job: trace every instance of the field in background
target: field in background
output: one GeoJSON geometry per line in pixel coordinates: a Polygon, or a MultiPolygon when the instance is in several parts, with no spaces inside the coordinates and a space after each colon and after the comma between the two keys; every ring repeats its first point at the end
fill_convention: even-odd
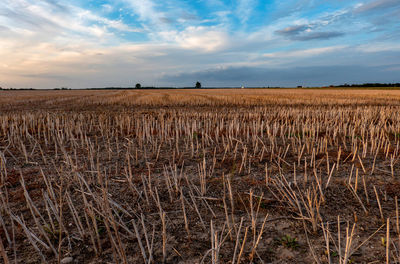
{"type": "Polygon", "coordinates": [[[0,259],[7,263],[131,263],[400,263],[400,233],[398,203],[400,192],[400,90],[361,90],[255,89],[221,90],[16,91],[0,91],[0,259]]]}
{"type": "Polygon", "coordinates": [[[108,106],[112,109],[123,107],[135,107],[139,106],[150,107],[169,106],[173,107],[192,106],[246,107],[261,106],[268,106],[272,104],[295,105],[377,105],[398,105],[400,101],[400,90],[388,90],[332,89],[234,89],[168,90],[90,90],[50,91],[46,90],[24,91],[0,91],[0,110],[20,110],[52,110],[56,109],[65,110],[99,110],[98,106],[108,106]]]}

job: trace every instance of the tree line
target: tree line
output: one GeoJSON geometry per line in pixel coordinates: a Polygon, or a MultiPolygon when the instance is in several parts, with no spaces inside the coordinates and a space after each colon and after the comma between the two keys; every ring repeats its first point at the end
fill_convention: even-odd
{"type": "Polygon", "coordinates": [[[333,86],[332,84],[331,87],[400,87],[400,83],[373,83],[355,84],[346,84],[348,83],[341,85],[333,86]]]}

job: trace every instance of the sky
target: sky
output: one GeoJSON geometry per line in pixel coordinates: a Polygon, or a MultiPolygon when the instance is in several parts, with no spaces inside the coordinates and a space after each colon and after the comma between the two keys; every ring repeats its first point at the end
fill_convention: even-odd
{"type": "Polygon", "coordinates": [[[333,84],[377,82],[400,82],[400,0],[242,0],[47,0],[0,0],[0,88],[45,88],[130,87],[140,82],[143,86],[170,86],[175,87],[194,86],[196,81],[200,81],[204,87],[275,86],[321,86],[333,84]]]}

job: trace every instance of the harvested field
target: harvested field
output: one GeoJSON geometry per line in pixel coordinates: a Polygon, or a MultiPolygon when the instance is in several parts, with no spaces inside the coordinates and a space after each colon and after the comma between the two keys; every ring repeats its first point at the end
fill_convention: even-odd
{"type": "Polygon", "coordinates": [[[0,258],[6,263],[141,263],[400,263],[400,231],[398,201],[400,194],[400,90],[364,90],[252,89],[220,90],[135,90],[87,91],[0,91],[0,258]]]}

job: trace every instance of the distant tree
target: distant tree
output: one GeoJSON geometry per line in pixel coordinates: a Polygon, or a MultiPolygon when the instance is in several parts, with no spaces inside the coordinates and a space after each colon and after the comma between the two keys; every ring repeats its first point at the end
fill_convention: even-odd
{"type": "Polygon", "coordinates": [[[139,83],[138,82],[135,86],[136,89],[141,89],[141,84],[139,83]]]}
{"type": "Polygon", "coordinates": [[[202,87],[200,82],[198,81],[197,81],[195,86],[198,90],[199,89],[202,87]]]}

